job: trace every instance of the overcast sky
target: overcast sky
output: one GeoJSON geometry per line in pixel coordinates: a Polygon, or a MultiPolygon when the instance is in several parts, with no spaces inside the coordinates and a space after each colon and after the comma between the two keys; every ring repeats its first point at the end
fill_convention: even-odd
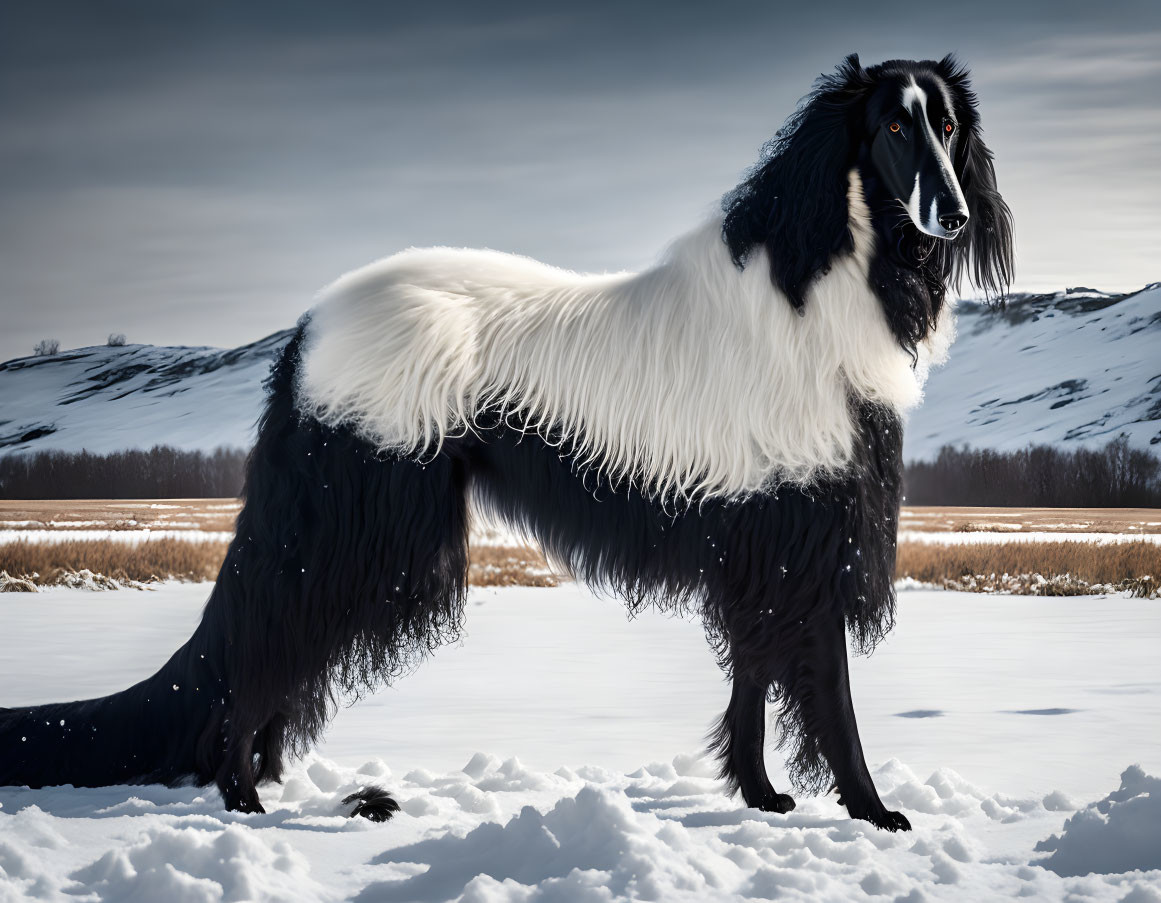
{"type": "Polygon", "coordinates": [[[491,246],[577,269],[610,270],[646,266],[668,241],[717,207],[816,76],[855,50],[867,64],[891,57],[936,58],[954,50],[971,66],[1003,192],[1017,217],[1019,289],[1078,285],[1127,290],[1161,278],[1161,2],[796,2],[789,14],[778,3],[682,5],[578,3],[571,9],[550,4],[416,3],[410,12],[393,3],[33,2],[3,0],[0,11],[0,360],[29,353],[36,339],[56,336],[65,347],[103,342],[111,331],[148,343],[237,345],[293,324],[318,289],[344,271],[412,244],[491,246]]]}

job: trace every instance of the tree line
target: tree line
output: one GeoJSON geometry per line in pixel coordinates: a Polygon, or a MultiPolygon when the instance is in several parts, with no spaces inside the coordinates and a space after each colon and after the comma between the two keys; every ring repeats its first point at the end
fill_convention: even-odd
{"type": "MultiPolygon", "coordinates": [[[[1050,507],[1161,507],[1161,460],[1148,451],[1131,448],[1123,437],[1099,449],[1062,450],[1049,446],[1033,446],[1011,452],[945,446],[933,461],[909,463],[904,482],[908,505],[1050,507]]],[[[101,455],[87,452],[46,451],[0,456],[0,498],[16,499],[167,498],[238,497],[243,487],[246,453],[240,449],[220,448],[212,452],[187,451],[161,445],[148,450],[133,450],[101,455]]]]}
{"type": "Polygon", "coordinates": [[[932,462],[912,462],[906,467],[905,486],[908,505],[1051,507],[1161,507],[1161,461],[1149,451],[1131,448],[1123,437],[1100,448],[1063,450],[1044,444],[1010,452],[944,446],[932,462]]]}
{"type": "Polygon", "coordinates": [[[87,452],[48,451],[9,454],[0,458],[0,498],[20,499],[171,498],[236,497],[242,490],[246,453],[240,449],[220,448],[212,452],[182,450],[169,446],[159,445],[147,450],[130,450],[108,454],[95,454],[87,452]]]}

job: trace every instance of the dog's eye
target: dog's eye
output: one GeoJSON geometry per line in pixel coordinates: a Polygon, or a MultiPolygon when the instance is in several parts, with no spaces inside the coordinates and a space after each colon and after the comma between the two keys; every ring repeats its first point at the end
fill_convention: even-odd
{"type": "Polygon", "coordinates": [[[894,133],[898,133],[901,129],[901,124],[897,121],[892,121],[889,126],[889,130],[894,133]]]}
{"type": "Polygon", "coordinates": [[[947,136],[949,136],[953,134],[955,130],[955,124],[949,120],[945,120],[944,125],[944,131],[947,136]]]}

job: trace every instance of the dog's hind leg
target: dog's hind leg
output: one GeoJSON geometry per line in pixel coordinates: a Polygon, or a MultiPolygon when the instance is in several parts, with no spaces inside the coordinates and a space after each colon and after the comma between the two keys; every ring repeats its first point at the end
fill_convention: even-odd
{"type": "Polygon", "coordinates": [[[726,781],[732,793],[740,791],[748,806],[766,811],[784,813],[795,808],[795,802],[789,795],[778,793],[769,780],[764,761],[766,702],[768,685],[760,684],[747,675],[736,671],[733,676],[731,698],[727,708],[711,735],[711,744],[721,763],[719,776],[726,781]]]}
{"type": "Polygon", "coordinates": [[[887,830],[910,830],[910,824],[902,814],[887,809],[880,799],[865,761],[850,691],[845,626],[841,613],[820,612],[798,625],[791,642],[780,651],[785,658],[777,692],[783,704],[784,726],[796,728],[797,749],[789,767],[801,779],[824,772],[820,758],[830,767],[842,802],[852,817],[865,820],[887,830]]]}
{"type": "Polygon", "coordinates": [[[451,443],[425,461],[379,451],[347,426],[330,427],[296,411],[293,394],[299,337],[294,338],[272,375],[267,406],[247,471],[245,499],[232,542],[189,655],[214,671],[212,710],[199,739],[199,779],[216,781],[228,809],[262,811],[255,788],[262,781],[279,779],[288,758],[303,753],[317,741],[337,705],[414,666],[441,643],[457,635],[462,615],[467,569],[466,469],[451,443]]]}
{"type": "Polygon", "coordinates": [[[265,812],[258,795],[253,764],[253,747],[254,733],[246,731],[235,733],[231,733],[215,779],[227,810],[248,813],[261,813],[265,812]]]}

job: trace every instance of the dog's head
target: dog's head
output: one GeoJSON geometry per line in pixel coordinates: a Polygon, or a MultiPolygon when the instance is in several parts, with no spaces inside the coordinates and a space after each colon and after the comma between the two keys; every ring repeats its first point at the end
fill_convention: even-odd
{"type": "Polygon", "coordinates": [[[823,75],[767,148],[762,161],[725,200],[723,234],[736,264],[743,266],[757,245],[767,248],[773,282],[801,309],[811,282],[839,254],[854,248],[849,228],[848,187],[851,169],[857,170],[882,251],[895,254],[899,265],[923,267],[927,279],[954,286],[964,274],[991,299],[1005,295],[1013,266],[1011,213],[997,190],[992,154],[982,140],[976,97],[970,87],[966,70],[950,56],[938,61],[891,61],[866,68],[851,54],[832,75],[823,75]]]}
{"type": "Polygon", "coordinates": [[[950,86],[933,67],[911,63],[889,63],[875,68],[879,73],[865,105],[863,130],[865,147],[861,149],[890,197],[902,204],[912,224],[923,233],[941,239],[954,239],[971,218],[959,177],[952,164],[964,133],[959,119],[966,118],[971,106],[961,103],[959,111],[950,86]]]}

